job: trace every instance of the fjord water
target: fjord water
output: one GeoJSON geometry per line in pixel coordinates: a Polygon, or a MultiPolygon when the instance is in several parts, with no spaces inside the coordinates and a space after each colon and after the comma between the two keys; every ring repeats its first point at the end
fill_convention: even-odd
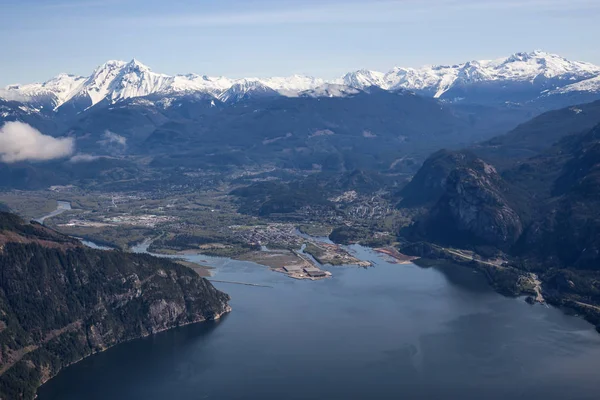
{"type": "Polygon", "coordinates": [[[84,360],[66,369],[39,390],[39,400],[124,399],[164,400],[231,399],[426,399],[434,398],[489,399],[595,399],[600,388],[597,377],[600,369],[600,336],[583,320],[542,305],[530,306],[522,300],[502,297],[491,290],[482,275],[462,267],[449,266],[425,269],[416,266],[391,264],[367,248],[352,246],[357,256],[374,262],[374,268],[331,267],[332,278],[314,282],[294,280],[252,263],[199,256],[189,256],[216,267],[214,279],[256,283],[270,287],[257,287],[220,283],[214,284],[231,295],[233,311],[219,321],[192,325],[120,345],[84,360]]]}

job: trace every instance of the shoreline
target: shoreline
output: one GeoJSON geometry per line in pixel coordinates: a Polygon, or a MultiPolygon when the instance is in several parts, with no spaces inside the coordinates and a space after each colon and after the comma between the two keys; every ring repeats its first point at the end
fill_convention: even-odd
{"type": "Polygon", "coordinates": [[[516,298],[524,296],[524,302],[533,305],[538,304],[549,305],[558,309],[563,313],[574,315],[584,320],[594,327],[596,331],[600,334],[600,306],[586,303],[565,296],[555,290],[545,290],[543,281],[539,278],[537,274],[507,266],[499,266],[484,260],[468,259],[454,251],[448,252],[436,245],[422,242],[421,245],[427,245],[419,248],[423,255],[416,260],[415,264],[424,268],[432,267],[441,262],[446,261],[461,267],[467,267],[484,274],[489,284],[496,293],[507,297],[516,298]]]}
{"type": "Polygon", "coordinates": [[[90,357],[104,352],[122,344],[136,340],[147,338],[170,330],[196,324],[214,321],[218,321],[225,315],[232,311],[231,305],[227,304],[224,310],[210,319],[205,318],[183,323],[183,324],[166,328],[150,333],[125,339],[114,343],[101,350],[92,352],[72,362],[68,363],[56,371],[56,373],[42,380],[36,390],[36,393],[33,399],[38,399],[38,393],[41,387],[55,377],[65,369],[82,361],[90,357]]]}
{"type": "Polygon", "coordinates": [[[394,259],[394,263],[399,264],[410,264],[414,261],[419,259],[420,257],[406,255],[400,252],[396,249],[390,246],[388,247],[384,247],[372,248],[372,250],[378,253],[386,255],[394,259]]]}

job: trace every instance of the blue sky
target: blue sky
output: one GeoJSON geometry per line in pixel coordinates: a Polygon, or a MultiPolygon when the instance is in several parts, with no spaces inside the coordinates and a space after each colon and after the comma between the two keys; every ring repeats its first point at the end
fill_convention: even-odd
{"type": "Polygon", "coordinates": [[[171,74],[191,72],[232,77],[285,75],[296,73],[332,78],[351,70],[366,68],[386,71],[395,66],[419,66],[425,64],[450,64],[475,59],[496,58],[520,51],[539,49],[560,54],[568,58],[600,64],[600,47],[597,43],[600,33],[600,0],[413,0],[161,0],[0,0],[0,34],[3,39],[0,49],[0,86],[45,80],[61,72],[89,75],[96,66],[110,59],[128,60],[135,57],[156,71],[171,74]]]}

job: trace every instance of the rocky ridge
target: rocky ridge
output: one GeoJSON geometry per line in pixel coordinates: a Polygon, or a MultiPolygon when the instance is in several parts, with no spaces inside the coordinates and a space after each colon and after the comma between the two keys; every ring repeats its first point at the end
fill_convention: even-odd
{"type": "Polygon", "coordinates": [[[149,335],[175,327],[219,318],[230,310],[227,295],[215,289],[212,284],[184,266],[151,256],[89,249],[77,241],[34,223],[28,225],[12,214],[0,213],[0,364],[0,399],[33,398],[38,386],[56,374],[62,368],[96,352],[102,351],[121,342],[149,335]]]}

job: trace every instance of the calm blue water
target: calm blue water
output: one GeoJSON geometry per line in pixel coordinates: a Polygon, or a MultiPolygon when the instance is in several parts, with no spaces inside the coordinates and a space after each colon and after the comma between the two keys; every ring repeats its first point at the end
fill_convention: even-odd
{"type": "Polygon", "coordinates": [[[194,257],[216,267],[214,279],[250,282],[273,286],[269,288],[214,283],[217,287],[231,294],[233,311],[219,322],[197,324],[117,346],[66,369],[39,390],[39,400],[142,399],[146,400],[251,399],[507,399],[598,399],[600,360],[600,336],[586,322],[545,306],[530,306],[520,299],[508,299],[491,291],[480,275],[462,267],[425,269],[412,265],[390,264],[369,249],[353,246],[359,258],[375,261],[374,268],[331,267],[332,278],[315,282],[294,280],[255,264],[200,256],[194,257]]]}

